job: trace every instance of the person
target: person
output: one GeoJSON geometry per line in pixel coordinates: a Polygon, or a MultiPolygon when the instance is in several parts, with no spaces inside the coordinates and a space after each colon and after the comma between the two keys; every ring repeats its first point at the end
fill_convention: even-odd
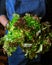
{"type": "MultiPolygon", "coordinates": [[[[0,22],[5,28],[8,22],[8,20],[12,20],[13,16],[11,16],[15,13],[22,15],[24,15],[26,13],[32,13],[34,15],[38,15],[36,16],[43,17],[45,14],[45,0],[7,0],[3,1],[5,0],[0,0],[0,22]]],[[[12,55],[13,56],[8,56],[8,61],[9,65],[26,65],[29,61],[25,56],[23,52],[22,53],[22,49],[18,46],[16,50],[12,55]]],[[[40,57],[37,58],[32,60],[31,63],[39,61],[40,59],[39,60],[40,57]]]]}

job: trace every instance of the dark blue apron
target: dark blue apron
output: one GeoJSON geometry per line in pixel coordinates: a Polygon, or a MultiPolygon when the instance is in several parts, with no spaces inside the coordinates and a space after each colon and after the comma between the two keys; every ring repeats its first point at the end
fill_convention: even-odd
{"type": "Polygon", "coordinates": [[[9,20],[10,19],[11,21],[13,13],[17,13],[21,15],[22,14],[29,12],[33,12],[32,13],[37,15],[40,16],[44,16],[45,12],[45,0],[6,0],[6,9],[9,20]]]}

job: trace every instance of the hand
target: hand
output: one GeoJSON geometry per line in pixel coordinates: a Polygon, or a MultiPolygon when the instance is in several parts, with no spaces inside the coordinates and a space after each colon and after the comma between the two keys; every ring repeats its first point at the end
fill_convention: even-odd
{"type": "Polygon", "coordinates": [[[6,19],[5,15],[1,15],[0,18],[0,22],[5,28],[8,22],[7,17],[6,19]]]}

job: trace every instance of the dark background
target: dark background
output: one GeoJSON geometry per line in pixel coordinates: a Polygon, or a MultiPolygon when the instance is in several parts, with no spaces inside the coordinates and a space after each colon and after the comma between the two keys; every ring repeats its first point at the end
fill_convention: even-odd
{"type": "Polygon", "coordinates": [[[46,21],[48,20],[49,21],[52,23],[52,0],[45,0],[46,2],[46,12],[44,18],[43,16],[43,21],[47,20],[46,21]]]}
{"type": "MultiPolygon", "coordinates": [[[[42,20],[43,21],[49,21],[52,25],[52,0],[47,0],[46,5],[46,13],[42,20]]],[[[41,63],[44,65],[44,64],[47,65],[52,65],[52,48],[51,46],[50,50],[43,55],[42,55],[41,59],[41,63]]]]}

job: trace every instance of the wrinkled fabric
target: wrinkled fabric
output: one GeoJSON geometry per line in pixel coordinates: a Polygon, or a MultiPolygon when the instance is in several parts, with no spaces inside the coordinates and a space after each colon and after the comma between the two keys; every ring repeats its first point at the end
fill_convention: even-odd
{"type": "MultiPolygon", "coordinates": [[[[45,13],[45,0],[6,0],[6,9],[7,15],[10,21],[11,20],[12,20],[13,17],[11,16],[15,13],[22,15],[22,14],[32,12],[32,13],[37,15],[43,17],[45,13]]],[[[9,65],[26,65],[26,64],[28,61],[28,59],[26,58],[24,53],[20,47],[18,46],[16,50],[12,55],[13,56],[8,56],[8,61],[9,65]]],[[[40,56],[38,56],[38,58],[32,60],[31,62],[36,62],[40,61],[40,56]]]]}
{"type": "Polygon", "coordinates": [[[10,20],[14,17],[11,16],[15,13],[17,13],[21,15],[22,14],[29,12],[31,12],[39,16],[44,16],[45,12],[45,0],[6,0],[6,9],[8,17],[10,20]]]}
{"type": "Polygon", "coordinates": [[[8,61],[9,65],[25,65],[28,60],[28,59],[25,58],[24,52],[22,52],[22,49],[18,46],[16,50],[12,55],[13,56],[8,56],[8,61]]]}

